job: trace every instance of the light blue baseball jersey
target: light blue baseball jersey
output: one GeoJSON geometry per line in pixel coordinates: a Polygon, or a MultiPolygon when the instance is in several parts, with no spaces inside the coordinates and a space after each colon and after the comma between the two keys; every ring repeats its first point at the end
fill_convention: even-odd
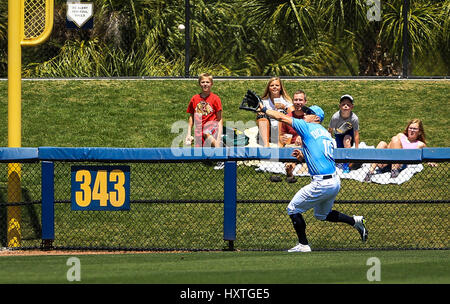
{"type": "Polygon", "coordinates": [[[331,135],[321,124],[315,123],[308,123],[301,119],[293,118],[292,126],[300,136],[303,142],[303,146],[302,150],[310,175],[327,175],[335,173],[335,163],[333,155],[334,151],[334,144],[331,135]]]}

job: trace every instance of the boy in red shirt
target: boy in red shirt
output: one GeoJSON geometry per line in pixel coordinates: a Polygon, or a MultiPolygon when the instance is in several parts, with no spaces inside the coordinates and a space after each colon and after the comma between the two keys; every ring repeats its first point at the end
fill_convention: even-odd
{"type": "Polygon", "coordinates": [[[190,101],[186,112],[190,114],[188,121],[188,132],[185,141],[186,145],[190,145],[194,139],[194,147],[200,147],[205,146],[220,147],[223,127],[222,112],[222,107],[220,98],[215,94],[210,91],[213,84],[213,79],[211,75],[204,73],[199,76],[199,84],[201,89],[200,93],[193,96],[190,101]],[[193,126],[194,128],[194,138],[191,134],[193,126]]]}

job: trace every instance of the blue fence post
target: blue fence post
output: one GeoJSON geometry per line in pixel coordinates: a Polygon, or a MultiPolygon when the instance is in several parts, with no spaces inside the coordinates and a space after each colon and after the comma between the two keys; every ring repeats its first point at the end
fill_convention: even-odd
{"type": "Polygon", "coordinates": [[[51,249],[53,246],[53,241],[55,237],[54,220],[54,163],[49,161],[42,161],[41,166],[41,186],[42,208],[41,224],[42,226],[42,245],[41,245],[43,249],[51,249]]]}
{"type": "Polygon", "coordinates": [[[223,240],[228,241],[229,246],[228,250],[234,250],[234,242],[236,239],[236,224],[237,190],[237,161],[226,161],[224,165],[224,228],[223,240]]]}

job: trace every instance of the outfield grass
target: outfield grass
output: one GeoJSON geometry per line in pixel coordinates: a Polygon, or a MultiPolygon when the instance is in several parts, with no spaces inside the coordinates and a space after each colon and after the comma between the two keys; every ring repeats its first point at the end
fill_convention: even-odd
{"type": "MultiPolygon", "coordinates": [[[[301,253],[278,252],[198,252],[86,255],[70,255],[80,258],[81,283],[116,283],[205,284],[291,284],[310,283],[319,284],[323,283],[354,284],[376,283],[401,284],[450,284],[449,260],[450,251],[345,251],[301,253]],[[367,280],[367,272],[374,264],[367,265],[367,261],[371,256],[380,260],[380,281],[371,282],[367,280]]],[[[66,275],[71,265],[65,265],[70,256],[65,255],[57,256],[0,256],[0,283],[68,283],[66,275]]]]}
{"type": "MultiPolygon", "coordinates": [[[[199,92],[197,80],[100,80],[86,81],[57,80],[53,81],[22,81],[22,146],[27,147],[49,146],[102,147],[169,147],[182,130],[176,129],[172,131],[173,124],[178,121],[187,122],[188,115],[186,110],[190,97],[199,92]]],[[[450,134],[446,131],[450,112],[450,84],[449,80],[433,81],[407,80],[344,80],[340,81],[284,80],[285,86],[291,95],[296,89],[304,89],[307,93],[310,105],[318,103],[325,111],[324,125],[327,126],[332,114],[338,110],[338,98],[345,93],[353,95],[355,99],[354,111],[360,118],[360,139],[369,145],[375,145],[382,140],[387,141],[394,135],[403,130],[408,120],[415,117],[423,119],[430,147],[447,147],[450,142],[450,134]]],[[[267,80],[216,80],[212,90],[221,97],[224,111],[223,116],[225,122],[254,122],[255,114],[237,109],[247,89],[253,89],[259,94],[263,93],[267,80]]],[[[0,81],[0,123],[0,134],[5,134],[0,140],[0,146],[7,146],[7,81],[0,81]]]]}

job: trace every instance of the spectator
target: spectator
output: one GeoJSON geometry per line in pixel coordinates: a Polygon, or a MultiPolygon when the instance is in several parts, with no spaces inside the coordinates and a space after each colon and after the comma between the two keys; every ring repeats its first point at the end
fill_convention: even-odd
{"type": "MultiPolygon", "coordinates": [[[[277,110],[285,114],[289,113],[293,111],[293,106],[290,98],[284,87],[280,78],[278,77],[272,77],[269,81],[262,97],[263,104],[268,109],[277,110]]],[[[278,121],[272,118],[270,118],[264,113],[258,111],[256,119],[259,131],[258,139],[261,139],[263,147],[269,147],[271,142],[279,144],[279,134],[278,121]]]]}
{"type": "MultiPolygon", "coordinates": [[[[281,122],[280,129],[279,147],[283,147],[286,145],[293,144],[297,146],[301,146],[301,139],[296,132],[290,125],[281,122]]],[[[302,106],[306,105],[307,101],[307,97],[305,91],[299,90],[294,93],[293,98],[293,111],[287,114],[288,116],[300,119],[303,119],[304,115],[302,110],[302,106]]]]}
{"type": "MultiPolygon", "coordinates": [[[[404,131],[393,136],[389,144],[383,141],[378,144],[376,148],[379,149],[420,149],[426,147],[425,130],[424,132],[423,122],[419,119],[411,119],[408,123],[404,131]]],[[[391,171],[391,178],[396,178],[403,169],[406,168],[406,165],[398,164],[378,164],[374,163],[371,166],[364,180],[364,181],[369,182],[376,169],[383,173],[386,172],[391,171]]]]}
{"type": "Polygon", "coordinates": [[[205,72],[199,76],[198,82],[201,89],[200,93],[193,96],[190,101],[186,112],[190,114],[188,121],[188,132],[185,141],[185,145],[191,145],[193,139],[195,147],[208,146],[217,147],[221,147],[221,139],[223,130],[222,109],[221,99],[215,94],[210,91],[213,84],[213,77],[205,72]],[[194,138],[191,134],[193,126],[194,128],[194,138]]]}
{"type": "MultiPolygon", "coordinates": [[[[359,120],[357,116],[353,111],[354,105],[354,98],[350,95],[346,94],[341,97],[339,106],[340,110],[333,114],[330,120],[328,130],[335,138],[337,148],[351,148],[354,144],[357,149],[359,146],[359,120]]],[[[350,170],[350,165],[347,163],[343,163],[342,168],[344,173],[348,173],[350,170]]]]}
{"type": "MultiPolygon", "coordinates": [[[[301,147],[302,143],[301,138],[293,128],[293,127],[288,124],[280,122],[280,128],[279,147],[294,146],[301,147]]],[[[294,110],[286,115],[299,119],[303,119],[304,115],[302,108],[307,102],[307,98],[306,94],[303,90],[299,90],[294,93],[293,98],[293,104],[294,110]]],[[[290,183],[295,183],[296,179],[293,175],[294,170],[297,164],[292,162],[290,162],[285,164],[286,174],[287,176],[286,181],[290,183]]],[[[281,181],[281,178],[278,176],[272,176],[270,181],[281,181]]],[[[302,169],[303,171],[307,172],[306,164],[302,164],[304,165],[302,169]]]]}

